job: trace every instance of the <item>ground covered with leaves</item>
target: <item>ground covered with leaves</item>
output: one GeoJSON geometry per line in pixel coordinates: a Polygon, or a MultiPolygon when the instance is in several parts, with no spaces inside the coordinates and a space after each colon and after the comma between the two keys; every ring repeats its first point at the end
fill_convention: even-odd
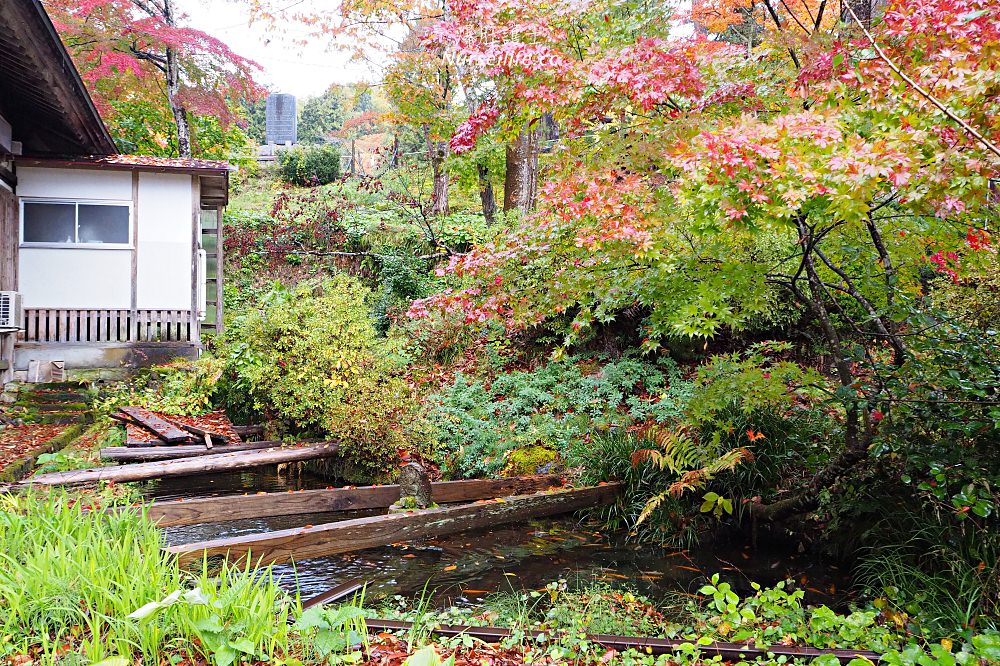
{"type": "Polygon", "coordinates": [[[62,425],[36,424],[9,425],[0,430],[0,473],[10,464],[43,449],[48,442],[62,434],[68,426],[62,425]]]}

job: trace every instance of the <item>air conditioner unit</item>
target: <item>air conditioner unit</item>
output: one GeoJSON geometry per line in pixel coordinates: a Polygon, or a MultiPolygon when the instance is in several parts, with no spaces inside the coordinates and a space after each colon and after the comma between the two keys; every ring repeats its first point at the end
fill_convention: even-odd
{"type": "Polygon", "coordinates": [[[0,292],[0,333],[5,332],[16,332],[22,328],[23,315],[22,312],[22,296],[19,292],[0,292]]]}

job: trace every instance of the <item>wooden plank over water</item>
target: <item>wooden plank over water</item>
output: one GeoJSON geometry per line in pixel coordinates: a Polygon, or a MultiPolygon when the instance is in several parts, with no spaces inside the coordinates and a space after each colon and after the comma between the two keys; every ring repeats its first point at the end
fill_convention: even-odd
{"type": "Polygon", "coordinates": [[[188,445],[179,445],[167,447],[159,446],[148,446],[144,448],[130,447],[109,447],[100,450],[100,460],[125,463],[160,461],[243,451],[259,450],[280,447],[283,443],[275,441],[263,441],[238,444],[229,444],[218,448],[208,449],[204,444],[188,445]]]}
{"type": "Polygon", "coordinates": [[[620,491],[620,484],[614,483],[600,486],[524,495],[477,503],[349,520],[291,529],[170,546],[165,550],[176,555],[181,563],[197,562],[206,556],[222,556],[267,564],[331,555],[460,532],[539,517],[562,514],[593,506],[611,502],[620,491]]]}
{"type": "Polygon", "coordinates": [[[278,447],[255,451],[224,453],[166,461],[131,464],[115,467],[95,468],[39,475],[26,480],[20,485],[38,485],[49,486],[93,483],[101,481],[128,482],[159,478],[190,476],[221,471],[235,470],[284,463],[331,457],[338,453],[339,445],[333,441],[297,447],[278,447]]]}
{"type": "Polygon", "coordinates": [[[191,439],[189,433],[170,422],[163,419],[146,409],[135,407],[122,407],[119,411],[125,414],[136,422],[168,443],[174,443],[185,442],[191,439]]]}
{"type": "MultiPolygon", "coordinates": [[[[208,498],[202,499],[155,502],[148,507],[148,516],[161,527],[167,527],[265,517],[379,508],[387,508],[400,498],[399,485],[383,485],[351,488],[342,488],[208,498]]],[[[562,477],[553,475],[496,479],[441,482],[432,484],[432,499],[439,504],[464,502],[531,493],[562,485],[562,477]]]]}

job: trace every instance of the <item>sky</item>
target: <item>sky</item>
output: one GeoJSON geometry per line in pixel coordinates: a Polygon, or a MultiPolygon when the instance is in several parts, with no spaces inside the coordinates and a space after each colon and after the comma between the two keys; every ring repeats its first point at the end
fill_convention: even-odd
{"type": "MultiPolygon", "coordinates": [[[[293,39],[306,37],[305,29],[292,30],[288,37],[268,33],[262,25],[250,26],[248,10],[240,4],[215,0],[178,0],[177,6],[189,16],[188,25],[206,32],[223,41],[238,54],[256,61],[263,69],[257,80],[273,92],[288,93],[299,97],[318,96],[334,83],[343,84],[361,81],[376,82],[381,78],[377,69],[365,63],[351,61],[349,54],[336,50],[329,50],[329,41],[313,39],[304,46],[292,43],[293,39]]],[[[330,0],[304,0],[292,3],[296,10],[306,10],[311,2],[329,7],[330,0]]]]}

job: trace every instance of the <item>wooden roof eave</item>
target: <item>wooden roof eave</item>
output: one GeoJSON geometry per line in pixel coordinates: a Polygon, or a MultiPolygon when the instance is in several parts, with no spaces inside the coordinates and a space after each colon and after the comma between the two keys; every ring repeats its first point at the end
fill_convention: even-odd
{"type": "Polygon", "coordinates": [[[39,0],[21,0],[0,3],[0,49],[8,61],[0,72],[0,89],[4,114],[12,124],[28,155],[62,153],[109,155],[117,154],[117,149],[64,45],[39,0]]]}

